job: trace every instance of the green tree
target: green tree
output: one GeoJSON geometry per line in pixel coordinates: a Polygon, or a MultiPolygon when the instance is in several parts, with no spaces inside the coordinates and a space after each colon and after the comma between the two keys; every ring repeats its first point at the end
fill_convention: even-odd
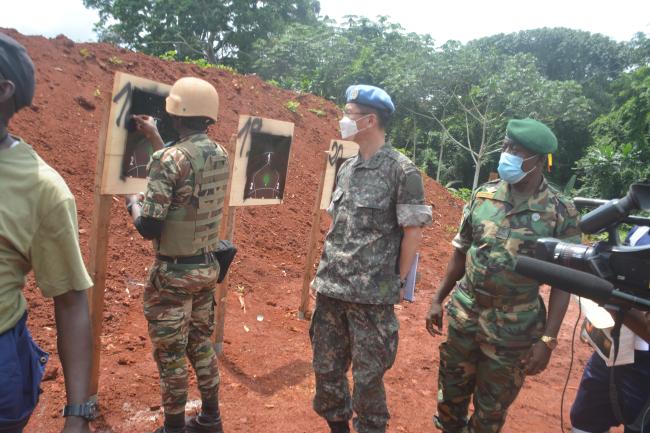
{"type": "Polygon", "coordinates": [[[485,179],[495,164],[507,119],[532,115],[549,125],[557,135],[560,145],[550,179],[563,186],[572,178],[574,165],[592,141],[588,125],[599,115],[608,110],[610,101],[609,82],[623,70],[630,48],[599,35],[565,29],[543,29],[485,38],[465,45],[451,40],[437,48],[430,37],[407,32],[400,26],[380,17],[375,21],[351,15],[342,24],[322,19],[317,25],[292,24],[277,38],[258,41],[255,46],[258,57],[253,69],[266,79],[273,79],[284,87],[317,94],[342,104],[347,85],[363,82],[384,87],[392,96],[397,109],[388,132],[390,141],[441,182],[459,181],[463,185],[475,185],[485,179]]]}
{"type": "Polygon", "coordinates": [[[631,54],[631,61],[633,65],[638,66],[650,66],[650,38],[648,38],[646,34],[642,32],[638,32],[629,43],[629,47],[631,54]]]}
{"type": "Polygon", "coordinates": [[[574,82],[549,80],[542,76],[537,68],[534,56],[520,54],[512,56],[499,55],[494,53],[490,56],[473,48],[460,48],[457,56],[449,57],[449,68],[440,68],[439,82],[445,82],[455,76],[455,87],[451,88],[451,104],[444,105],[443,115],[432,105],[429,115],[452,145],[469,155],[473,167],[471,181],[467,178],[469,174],[463,161],[456,159],[463,168],[463,184],[471,183],[473,189],[478,186],[481,176],[481,169],[492,161],[500,150],[506,123],[509,118],[521,118],[531,115],[552,126],[558,121],[585,126],[591,121],[589,102],[582,94],[581,86],[574,82]]]}
{"type": "Polygon", "coordinates": [[[581,194],[606,198],[613,198],[623,196],[632,182],[648,180],[650,175],[650,67],[645,66],[622,76],[613,87],[617,92],[614,109],[610,113],[600,116],[590,127],[595,142],[585,153],[584,157],[578,161],[577,166],[583,185],[581,194]]]}
{"type": "Polygon", "coordinates": [[[259,54],[254,66],[255,71],[267,79],[274,79],[284,86],[294,90],[310,92],[343,103],[344,92],[348,85],[362,82],[385,87],[397,101],[421,98],[427,93],[418,88],[430,74],[427,70],[435,50],[431,37],[405,32],[401,26],[389,22],[384,16],[376,22],[363,17],[349,16],[341,26],[330,20],[321,20],[318,25],[291,24],[280,37],[257,41],[255,52],[259,54]]]}
{"type": "Polygon", "coordinates": [[[508,34],[500,34],[472,41],[467,45],[490,51],[494,50],[502,54],[513,55],[521,53],[531,54],[535,57],[540,71],[547,79],[559,81],[574,81],[583,86],[585,95],[597,104],[594,108],[600,113],[608,111],[612,100],[608,92],[609,84],[619,76],[630,64],[630,51],[626,43],[619,43],[604,35],[566,28],[541,28],[508,34]]]}
{"type": "Polygon", "coordinates": [[[100,39],[115,43],[154,55],[160,55],[172,50],[176,51],[181,60],[186,58],[195,59],[203,58],[212,64],[225,63],[247,72],[255,56],[252,50],[253,44],[260,39],[265,39],[282,32],[287,24],[292,22],[315,23],[321,6],[317,0],[278,0],[268,1],[246,0],[227,1],[223,0],[157,0],[153,1],[131,0],[83,0],[86,7],[98,10],[100,19],[95,27],[100,39]]]}

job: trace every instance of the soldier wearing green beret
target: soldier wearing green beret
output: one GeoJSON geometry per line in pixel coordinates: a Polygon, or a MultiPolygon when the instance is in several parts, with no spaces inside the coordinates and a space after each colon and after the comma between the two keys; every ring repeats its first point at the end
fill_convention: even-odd
{"type": "Polygon", "coordinates": [[[539,283],[513,272],[517,254],[532,256],[537,238],[554,237],[570,242],[579,242],[578,215],[571,201],[564,198],[546,182],[543,172],[548,156],[557,149],[557,139],[547,126],[533,119],[522,119],[509,121],[498,169],[501,179],[484,184],[475,191],[464,209],[459,231],[452,243],[454,250],[441,284],[434,296],[426,321],[427,330],[433,335],[439,335],[442,327],[443,310],[442,303],[454,288],[446,308],[449,318],[447,340],[440,345],[438,412],[433,422],[445,433],[496,433],[501,431],[508,408],[515,399],[527,375],[535,375],[544,370],[557,343],[556,338],[569,301],[569,293],[551,289],[547,315],[545,305],[538,292],[539,283]],[[468,408],[472,394],[475,411],[468,421],[468,408]]]}

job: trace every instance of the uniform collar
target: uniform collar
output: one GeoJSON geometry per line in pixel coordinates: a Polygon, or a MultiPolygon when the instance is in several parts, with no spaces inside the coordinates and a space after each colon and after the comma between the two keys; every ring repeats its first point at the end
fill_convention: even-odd
{"type": "Polygon", "coordinates": [[[387,143],[380,147],[377,151],[369,160],[365,161],[362,159],[360,153],[357,154],[356,161],[352,164],[356,167],[364,167],[370,169],[375,169],[379,167],[386,154],[389,152],[392,146],[387,143]]]}
{"type": "MultiPolygon", "coordinates": [[[[549,205],[550,193],[548,184],[545,178],[543,176],[542,181],[537,189],[528,199],[528,200],[521,203],[511,213],[519,212],[527,210],[536,211],[545,211],[549,205]]],[[[509,203],[514,205],[512,198],[511,191],[507,182],[501,180],[498,185],[493,197],[493,199],[509,203]]]]}
{"type": "Polygon", "coordinates": [[[177,140],[173,141],[168,144],[165,144],[165,147],[170,147],[175,145],[181,143],[188,141],[198,136],[203,136],[207,137],[207,133],[205,132],[198,132],[190,134],[189,134],[177,140]]]}

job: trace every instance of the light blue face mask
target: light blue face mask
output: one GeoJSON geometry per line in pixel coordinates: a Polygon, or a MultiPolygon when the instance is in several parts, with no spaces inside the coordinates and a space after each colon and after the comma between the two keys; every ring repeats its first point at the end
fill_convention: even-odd
{"type": "Polygon", "coordinates": [[[519,156],[502,151],[498,167],[498,171],[500,178],[510,184],[515,184],[521,181],[528,174],[534,170],[534,168],[527,172],[524,172],[522,168],[523,163],[528,160],[536,157],[538,155],[533,155],[525,159],[519,156]]]}

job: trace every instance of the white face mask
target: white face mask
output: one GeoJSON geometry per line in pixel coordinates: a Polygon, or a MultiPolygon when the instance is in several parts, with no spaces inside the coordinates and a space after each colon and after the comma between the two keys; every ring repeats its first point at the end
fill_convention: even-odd
{"type": "Polygon", "coordinates": [[[346,116],[342,118],[339,122],[340,129],[342,138],[346,139],[354,136],[360,132],[368,128],[366,128],[359,130],[357,126],[357,121],[362,119],[368,116],[367,114],[356,121],[346,116]]]}

